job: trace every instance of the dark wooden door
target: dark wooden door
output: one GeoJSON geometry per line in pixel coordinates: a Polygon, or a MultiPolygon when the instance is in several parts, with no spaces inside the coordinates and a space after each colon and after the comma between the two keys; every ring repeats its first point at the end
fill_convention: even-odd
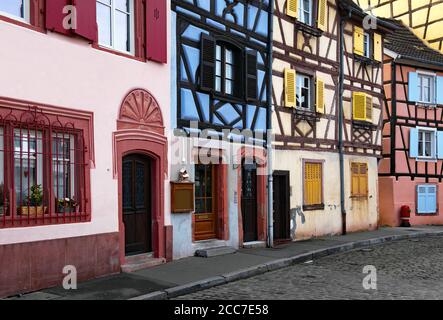
{"type": "Polygon", "coordinates": [[[274,172],[273,179],[273,226],[274,240],[286,240],[290,239],[290,190],[289,171],[280,171],[274,172]]]}
{"type": "Polygon", "coordinates": [[[255,164],[243,164],[242,169],[242,185],[241,204],[243,223],[243,241],[246,242],[255,241],[258,239],[257,234],[257,172],[255,164]]]}
{"type": "Polygon", "coordinates": [[[126,255],[132,255],[146,253],[152,251],[151,219],[151,180],[150,182],[151,168],[149,158],[139,155],[130,155],[123,158],[122,178],[123,222],[125,226],[125,249],[126,255]]]}
{"type": "Polygon", "coordinates": [[[215,239],[217,235],[216,233],[217,223],[216,224],[217,219],[216,196],[215,192],[216,188],[215,183],[215,166],[210,164],[209,165],[197,164],[195,167],[195,200],[196,204],[195,211],[195,218],[194,237],[196,241],[202,240],[215,239]]]}

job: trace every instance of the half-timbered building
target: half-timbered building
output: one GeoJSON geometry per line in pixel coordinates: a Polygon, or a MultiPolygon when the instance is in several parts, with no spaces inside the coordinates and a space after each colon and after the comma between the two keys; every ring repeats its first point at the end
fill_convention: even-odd
{"type": "Polygon", "coordinates": [[[192,255],[198,249],[223,246],[238,247],[247,242],[264,241],[266,237],[266,178],[262,171],[266,162],[265,150],[268,106],[268,55],[270,44],[268,32],[270,20],[270,4],[268,0],[173,0],[171,49],[174,55],[172,65],[173,128],[176,128],[172,149],[172,180],[177,179],[180,169],[186,169],[190,181],[194,182],[195,211],[186,213],[172,214],[174,258],[192,255]]]}
{"type": "Polygon", "coordinates": [[[443,55],[437,51],[429,47],[406,26],[402,22],[395,20],[388,20],[397,25],[399,29],[395,33],[388,35],[385,41],[384,72],[384,90],[386,98],[383,111],[384,126],[383,133],[383,158],[380,163],[379,171],[380,199],[380,223],[384,225],[397,226],[401,224],[400,211],[402,206],[409,206],[411,212],[410,223],[414,225],[423,224],[443,224],[441,190],[442,186],[443,164],[443,55]]]}
{"type": "Polygon", "coordinates": [[[320,0],[292,1],[276,0],[274,10],[273,51],[273,104],[275,111],[272,118],[272,128],[275,136],[274,145],[273,179],[274,199],[274,236],[275,240],[300,239],[329,234],[337,234],[342,232],[375,229],[378,221],[377,161],[381,156],[381,108],[383,99],[382,88],[382,67],[381,63],[383,34],[387,30],[382,24],[377,30],[363,30],[363,20],[366,14],[351,1],[320,0]]]}

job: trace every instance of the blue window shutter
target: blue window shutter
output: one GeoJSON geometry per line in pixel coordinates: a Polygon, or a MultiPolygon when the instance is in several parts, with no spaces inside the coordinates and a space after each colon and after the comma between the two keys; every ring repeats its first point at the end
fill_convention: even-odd
{"type": "Polygon", "coordinates": [[[443,159],[443,131],[438,131],[437,134],[437,144],[436,142],[437,148],[437,158],[439,159],[443,159]]]}
{"type": "Polygon", "coordinates": [[[410,133],[409,150],[410,148],[409,154],[411,158],[417,158],[418,156],[418,129],[416,128],[412,128],[410,129],[410,133]]]}
{"type": "Polygon", "coordinates": [[[419,86],[418,73],[413,72],[409,72],[408,91],[408,100],[411,101],[415,101],[415,102],[419,101],[419,86]]]}
{"type": "Polygon", "coordinates": [[[436,89],[436,103],[439,104],[443,105],[443,76],[438,76],[436,82],[437,82],[436,89]]]}
{"type": "Polygon", "coordinates": [[[427,213],[435,213],[437,208],[436,205],[436,186],[428,186],[427,189],[427,203],[426,207],[427,209],[427,213]]]}
{"type": "Polygon", "coordinates": [[[426,213],[427,207],[427,190],[426,186],[421,185],[417,185],[417,213],[426,213]]]}

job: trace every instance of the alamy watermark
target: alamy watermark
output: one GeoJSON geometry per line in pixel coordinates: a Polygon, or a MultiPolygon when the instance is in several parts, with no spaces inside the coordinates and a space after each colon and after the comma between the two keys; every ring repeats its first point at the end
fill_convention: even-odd
{"type": "Polygon", "coordinates": [[[365,290],[377,290],[377,270],[375,266],[371,265],[365,265],[363,269],[363,274],[367,275],[363,278],[362,285],[365,290]]]}

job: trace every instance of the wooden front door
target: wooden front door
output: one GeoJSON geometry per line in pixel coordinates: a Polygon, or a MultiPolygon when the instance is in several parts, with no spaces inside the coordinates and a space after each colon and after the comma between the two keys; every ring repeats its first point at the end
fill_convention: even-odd
{"type": "Polygon", "coordinates": [[[286,240],[290,239],[290,190],[289,171],[280,171],[274,172],[273,179],[273,228],[274,240],[286,240]]]}
{"type": "Polygon", "coordinates": [[[215,166],[210,164],[208,165],[197,164],[195,167],[195,200],[196,204],[195,209],[195,215],[194,238],[197,241],[202,240],[215,239],[217,235],[216,233],[217,227],[217,218],[215,186],[215,166]]]}
{"type": "Polygon", "coordinates": [[[246,242],[255,241],[258,239],[257,232],[257,173],[256,164],[242,164],[242,180],[241,201],[241,205],[243,224],[243,241],[246,242]]]}
{"type": "Polygon", "coordinates": [[[149,158],[141,155],[130,155],[123,158],[122,169],[122,192],[123,214],[123,222],[125,226],[125,251],[126,255],[132,255],[146,253],[152,251],[151,216],[151,168],[149,158]]]}

